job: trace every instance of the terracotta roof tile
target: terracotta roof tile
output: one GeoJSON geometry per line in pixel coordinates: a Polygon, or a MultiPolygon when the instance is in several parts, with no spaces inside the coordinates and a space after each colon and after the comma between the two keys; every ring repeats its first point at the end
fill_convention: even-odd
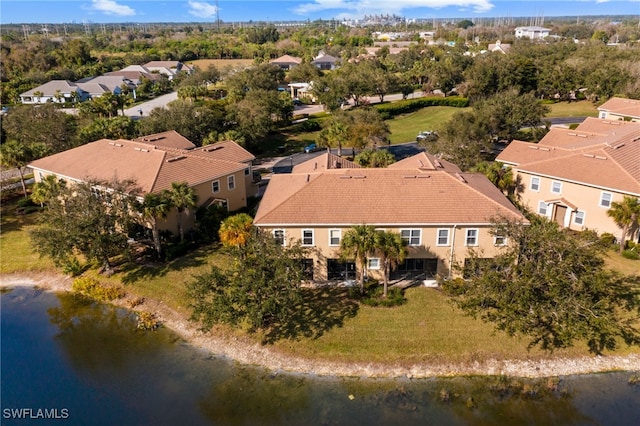
{"type": "Polygon", "coordinates": [[[143,136],[133,140],[136,141],[154,145],[160,147],[190,150],[196,147],[196,145],[174,130],[143,136]]]}
{"type": "Polygon", "coordinates": [[[313,159],[297,165],[293,169],[292,173],[315,173],[327,170],[334,169],[361,168],[358,164],[334,154],[327,152],[313,159]]]}
{"type": "Polygon", "coordinates": [[[488,223],[492,218],[500,215],[523,220],[523,216],[506,199],[482,174],[457,174],[440,170],[424,171],[417,168],[379,169],[337,169],[316,173],[299,173],[274,175],[271,179],[254,221],[257,225],[312,224],[352,225],[365,223],[374,225],[395,224],[417,225],[421,224],[488,223]]]}

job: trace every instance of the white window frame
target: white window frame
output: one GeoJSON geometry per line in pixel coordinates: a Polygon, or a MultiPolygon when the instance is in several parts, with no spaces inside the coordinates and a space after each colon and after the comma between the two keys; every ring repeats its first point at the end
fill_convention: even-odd
{"type": "Polygon", "coordinates": [[[530,183],[530,190],[535,192],[539,192],[540,188],[540,184],[541,182],[540,177],[535,176],[531,176],[530,183]],[[535,189],[534,186],[534,181],[535,183],[535,189]]]}
{"type": "Polygon", "coordinates": [[[336,246],[340,246],[342,238],[342,230],[340,229],[330,229],[329,228],[328,233],[329,246],[336,247],[336,246]],[[338,242],[335,244],[332,243],[332,232],[337,232],[338,234],[338,242]]]}
{"type": "Polygon", "coordinates": [[[507,236],[503,234],[499,234],[497,233],[495,234],[494,235],[494,246],[501,247],[506,246],[507,244],[507,236]]]}
{"type": "Polygon", "coordinates": [[[613,194],[609,192],[603,191],[601,193],[599,204],[600,207],[606,208],[610,208],[613,201],[613,194]],[[609,199],[605,202],[607,202],[606,206],[604,203],[603,205],[605,195],[608,195],[609,199]]]}
{"type": "Polygon", "coordinates": [[[574,216],[573,222],[575,225],[584,226],[586,216],[586,212],[581,210],[576,210],[574,216]],[[581,220],[582,221],[578,222],[578,215],[581,214],[581,220]]]}
{"type": "Polygon", "coordinates": [[[543,201],[539,201],[538,204],[537,213],[540,215],[544,216],[548,216],[549,206],[550,205],[543,201]],[[541,207],[544,206],[544,212],[540,211],[542,210],[541,207]]]}
{"type": "Polygon", "coordinates": [[[312,229],[302,229],[301,232],[301,238],[302,246],[307,246],[307,247],[316,245],[315,244],[315,239],[314,230],[312,229]],[[310,233],[311,243],[306,243],[305,240],[306,239],[305,235],[306,231],[310,233]]]}
{"type": "Polygon", "coordinates": [[[551,184],[551,190],[550,188],[551,193],[557,194],[561,194],[562,192],[562,182],[556,181],[552,181],[551,184]],[[555,191],[554,188],[557,184],[559,190],[555,191]]]}
{"type": "Polygon", "coordinates": [[[449,246],[450,244],[450,229],[448,228],[440,228],[438,229],[437,230],[436,241],[436,245],[439,246],[449,246]],[[445,244],[440,242],[441,237],[440,233],[444,231],[445,233],[446,231],[446,240],[445,244]]]}
{"type": "Polygon", "coordinates": [[[287,245],[286,244],[286,230],[284,229],[278,228],[280,229],[273,229],[272,234],[277,243],[283,246],[287,245]],[[282,234],[282,242],[280,243],[279,239],[276,234],[278,233],[281,232],[282,234]]]}
{"type": "Polygon", "coordinates": [[[212,193],[219,193],[220,191],[220,181],[218,180],[216,180],[212,182],[212,193]],[[217,190],[216,191],[215,186],[217,186],[217,190]]]}
{"type": "Polygon", "coordinates": [[[471,229],[466,229],[465,236],[465,246],[467,246],[474,247],[479,245],[479,229],[477,228],[469,228],[471,229]],[[475,242],[472,244],[469,243],[470,235],[469,235],[471,231],[475,232],[475,237],[474,235],[475,242]]]}
{"type": "Polygon", "coordinates": [[[401,229],[400,231],[401,239],[407,243],[407,246],[419,246],[421,245],[422,235],[422,230],[417,228],[407,228],[405,229],[401,229]],[[411,240],[417,237],[413,235],[415,231],[416,232],[417,232],[418,243],[416,244],[412,244],[411,240]],[[408,237],[406,237],[402,236],[402,233],[406,231],[410,232],[408,237]]]}
{"type": "Polygon", "coordinates": [[[227,176],[228,189],[229,191],[233,191],[236,187],[235,182],[235,175],[231,175],[227,176]]]}
{"type": "Polygon", "coordinates": [[[367,261],[367,269],[372,270],[379,270],[381,269],[381,265],[380,258],[372,257],[374,258],[368,258],[367,261]]]}

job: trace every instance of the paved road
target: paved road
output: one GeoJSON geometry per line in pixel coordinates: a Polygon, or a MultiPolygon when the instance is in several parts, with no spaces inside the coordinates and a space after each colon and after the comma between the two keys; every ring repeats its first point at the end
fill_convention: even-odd
{"type": "Polygon", "coordinates": [[[177,99],[177,92],[171,92],[171,93],[160,96],[148,101],[125,110],[125,115],[134,118],[138,118],[148,116],[154,108],[163,108],[170,102],[177,99]]]}

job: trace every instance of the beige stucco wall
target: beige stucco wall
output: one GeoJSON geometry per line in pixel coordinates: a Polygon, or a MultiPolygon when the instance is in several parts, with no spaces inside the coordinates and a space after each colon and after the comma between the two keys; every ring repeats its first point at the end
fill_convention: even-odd
{"type": "MultiPolygon", "coordinates": [[[[421,238],[419,246],[408,246],[408,258],[438,259],[437,270],[438,275],[445,277],[458,275],[455,271],[451,272],[451,264],[463,264],[470,248],[481,252],[481,257],[493,257],[504,247],[494,246],[494,237],[491,233],[491,225],[456,225],[441,225],[443,226],[395,227],[375,227],[377,229],[400,233],[400,229],[419,229],[421,238]],[[468,229],[476,229],[478,233],[477,245],[471,247],[466,245],[466,235],[468,229]],[[438,229],[449,229],[449,240],[447,245],[437,245],[438,229]]],[[[329,230],[339,229],[342,237],[350,227],[334,227],[326,226],[304,227],[260,227],[269,233],[282,228],[285,232],[285,239],[289,245],[294,241],[302,241],[304,230],[313,230],[313,245],[309,246],[310,254],[314,264],[314,280],[327,280],[327,259],[336,259],[340,258],[338,245],[333,246],[329,244],[329,230]]],[[[383,271],[379,270],[368,270],[368,275],[381,280],[383,271]]]]}
{"type": "MultiPolygon", "coordinates": [[[[524,205],[534,212],[538,213],[538,202],[562,198],[575,206],[577,210],[584,212],[584,223],[580,224],[575,224],[576,211],[569,206],[560,225],[578,231],[589,229],[595,231],[599,234],[610,233],[620,238],[622,232],[607,214],[609,208],[600,206],[601,197],[603,192],[612,194],[611,202],[621,202],[626,194],[619,192],[551,178],[539,176],[516,170],[522,181],[524,188],[521,198],[524,205]],[[538,191],[531,190],[531,176],[537,176],[540,180],[540,187],[538,191]],[[561,182],[561,194],[551,192],[552,181],[561,182]]],[[[555,221],[556,206],[547,209],[547,217],[555,221]]]]}

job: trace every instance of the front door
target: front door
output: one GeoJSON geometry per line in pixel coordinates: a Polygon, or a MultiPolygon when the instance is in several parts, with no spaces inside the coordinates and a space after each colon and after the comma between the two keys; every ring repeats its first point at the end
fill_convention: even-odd
{"type": "Polygon", "coordinates": [[[567,206],[557,205],[556,204],[554,216],[554,220],[562,227],[566,226],[565,225],[565,217],[567,209],[567,206]]]}

